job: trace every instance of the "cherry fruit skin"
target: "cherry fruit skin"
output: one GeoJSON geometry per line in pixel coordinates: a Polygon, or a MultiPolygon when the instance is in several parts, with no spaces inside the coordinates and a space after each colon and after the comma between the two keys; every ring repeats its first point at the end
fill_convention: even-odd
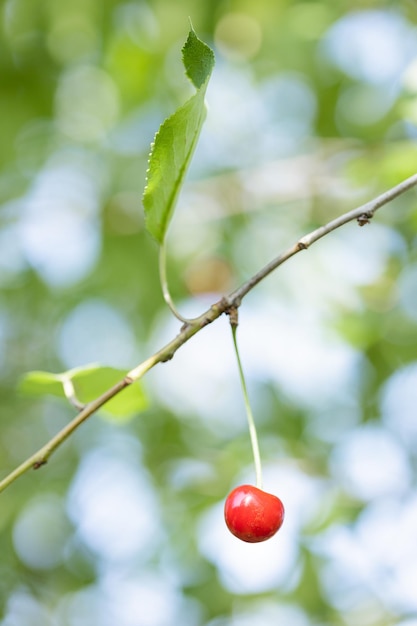
{"type": "Polygon", "coordinates": [[[272,537],[279,529],[282,525],[285,513],[283,504],[279,498],[256,487],[251,485],[242,485],[235,488],[228,496],[225,503],[224,513],[226,524],[231,533],[241,540],[250,543],[255,543],[264,541],[272,537]]]}

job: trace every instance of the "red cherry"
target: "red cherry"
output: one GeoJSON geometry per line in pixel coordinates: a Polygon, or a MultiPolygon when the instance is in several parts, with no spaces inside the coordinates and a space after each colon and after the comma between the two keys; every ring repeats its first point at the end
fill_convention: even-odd
{"type": "Polygon", "coordinates": [[[260,489],[251,485],[243,485],[235,488],[228,496],[226,500],[224,512],[226,524],[231,533],[243,541],[251,543],[262,542],[272,537],[280,528],[284,520],[284,506],[279,498],[260,489]]]}

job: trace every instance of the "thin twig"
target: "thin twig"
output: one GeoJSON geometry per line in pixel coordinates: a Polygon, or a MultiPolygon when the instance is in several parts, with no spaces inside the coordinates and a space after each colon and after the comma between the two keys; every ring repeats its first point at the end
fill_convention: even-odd
{"type": "Polygon", "coordinates": [[[300,239],[290,248],[267,264],[263,268],[229,296],[229,301],[233,302],[236,299],[241,299],[268,275],[294,255],[302,250],[306,250],[319,239],[347,223],[356,220],[360,220],[364,215],[370,220],[377,210],[408,190],[417,185],[417,173],[369,202],[354,209],[344,214],[311,232],[300,239]]]}
{"type": "Polygon", "coordinates": [[[91,402],[81,410],[77,416],[31,457],[26,460],[0,482],[0,492],[31,468],[37,469],[46,463],[50,456],[78,427],[100,408],[125,388],[134,382],[138,380],[158,363],[164,362],[172,358],[177,350],[205,326],[211,323],[234,307],[239,307],[243,298],[258,284],[278,267],[300,251],[305,250],[318,240],[346,223],[356,220],[362,225],[371,219],[377,210],[417,184],[417,173],[401,183],[369,202],[333,220],[321,227],[304,236],[286,251],[274,259],[253,276],[234,291],[211,306],[208,310],[198,317],[186,322],[177,336],[157,352],[133,369],[120,381],[95,400],[91,402]]]}

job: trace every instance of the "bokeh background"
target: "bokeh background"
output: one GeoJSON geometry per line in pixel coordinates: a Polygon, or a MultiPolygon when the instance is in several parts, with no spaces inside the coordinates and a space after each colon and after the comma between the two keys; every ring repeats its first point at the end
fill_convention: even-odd
{"type": "MultiPolygon", "coordinates": [[[[382,192],[417,171],[417,4],[409,1],[171,0],[126,1],[106,0],[6,0],[0,4],[0,470],[4,476],[72,418],[73,409],[54,398],[31,398],[20,394],[18,382],[27,370],[61,371],[94,362],[129,369],[161,347],[180,327],[163,304],[158,279],[156,246],[144,229],[141,201],[150,141],[162,120],[193,92],[183,73],[180,50],[187,36],[190,17],[199,36],[216,49],[216,66],[207,94],[209,114],[169,235],[169,273],[173,296],[184,315],[196,315],[310,230],[382,192]]],[[[93,417],[38,472],[29,472],[0,495],[0,626],[237,626],[282,624],[294,626],[417,626],[417,251],[417,194],[413,190],[380,211],[369,226],[347,225],[288,262],[247,297],[241,309],[239,339],[264,460],[265,488],[279,495],[286,505],[286,524],[267,544],[245,545],[228,534],[221,515],[225,495],[241,481],[254,482],[251,451],[228,323],[223,318],[197,335],[167,363],[152,370],[144,381],[149,407],[128,422],[93,417]]]]}

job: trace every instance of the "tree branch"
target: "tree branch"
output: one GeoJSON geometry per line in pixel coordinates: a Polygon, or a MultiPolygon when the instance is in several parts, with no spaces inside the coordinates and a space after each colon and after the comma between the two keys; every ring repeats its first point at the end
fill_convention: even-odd
{"type": "Polygon", "coordinates": [[[274,259],[229,296],[232,300],[242,298],[261,281],[278,267],[301,250],[305,250],[318,240],[333,231],[345,224],[352,221],[357,220],[361,227],[370,220],[378,209],[390,202],[400,195],[417,185],[417,174],[416,174],[372,200],[344,214],[311,232],[300,239],[286,251],[274,259]]]}
{"type": "Polygon", "coordinates": [[[277,268],[300,251],[308,249],[314,242],[347,223],[356,220],[361,227],[370,221],[377,210],[408,190],[417,185],[417,173],[371,201],[348,212],[300,238],[295,244],[271,261],[238,288],[214,304],[200,316],[185,323],[177,336],[157,352],[133,369],[120,381],[95,400],[81,408],[70,387],[67,394],[74,405],[81,409],[77,416],[41,448],[13,471],[0,482],[0,492],[31,468],[37,469],[46,463],[50,456],[78,427],[107,402],[125,388],[141,378],[158,363],[164,362],[171,359],[179,348],[204,327],[214,321],[229,310],[240,306],[242,299],[258,284],[277,268]]]}

